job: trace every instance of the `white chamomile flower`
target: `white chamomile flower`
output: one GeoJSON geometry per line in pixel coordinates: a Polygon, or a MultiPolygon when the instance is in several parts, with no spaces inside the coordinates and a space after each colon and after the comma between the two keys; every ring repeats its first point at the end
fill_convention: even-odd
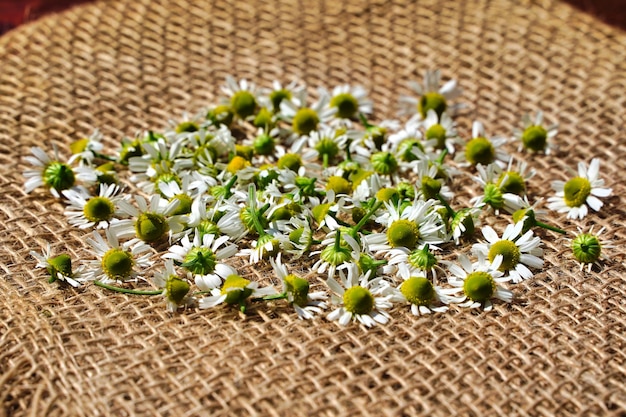
{"type": "Polygon", "coordinates": [[[599,172],[600,160],[597,158],[593,158],[588,169],[583,162],[579,162],[578,167],[578,176],[573,178],[566,182],[560,181],[553,181],[552,188],[556,191],[556,195],[548,199],[548,208],[556,211],[560,213],[567,213],[567,219],[582,219],[587,215],[588,211],[587,205],[595,211],[599,211],[604,203],[597,197],[606,197],[610,196],[612,192],[612,188],[603,188],[604,184],[604,180],[599,177],[599,172]]]}
{"type": "Polygon", "coordinates": [[[259,236],[258,239],[252,241],[249,248],[242,249],[239,253],[239,256],[249,257],[250,264],[255,264],[263,260],[272,259],[280,253],[280,243],[282,239],[273,235],[279,233],[271,229],[270,233],[265,233],[259,236]]]}
{"type": "Polygon", "coordinates": [[[121,213],[132,218],[121,220],[111,225],[111,227],[120,238],[128,238],[135,237],[140,240],[147,243],[154,243],[158,242],[167,236],[181,232],[184,228],[187,217],[182,215],[174,215],[180,203],[176,198],[169,202],[164,202],[160,195],[155,194],[151,196],[149,203],[144,197],[135,194],[135,201],[138,207],[135,207],[126,200],[120,200],[118,203],[121,213]]]}
{"type": "Polygon", "coordinates": [[[152,265],[150,258],[152,254],[151,247],[141,242],[130,245],[129,242],[120,245],[118,238],[110,228],[105,230],[106,240],[96,231],[93,232],[92,237],[86,239],[87,243],[91,246],[91,251],[97,259],[85,262],[86,270],[84,274],[85,279],[90,281],[97,280],[105,284],[110,282],[136,280],[143,277],[140,274],[152,265]]]}
{"type": "Polygon", "coordinates": [[[73,155],[69,159],[68,163],[72,163],[75,161],[79,161],[90,165],[96,157],[103,150],[104,146],[102,142],[102,135],[97,128],[89,137],[78,140],[70,144],[70,149],[73,155]]]}
{"type": "Polygon", "coordinates": [[[503,168],[507,166],[510,156],[502,150],[502,146],[507,142],[507,138],[497,137],[487,138],[483,124],[475,120],[472,127],[472,139],[465,144],[465,150],[464,154],[459,154],[455,159],[459,161],[465,161],[465,163],[475,166],[479,164],[486,165],[496,163],[503,168]]]}
{"type": "Polygon", "coordinates": [[[323,310],[328,307],[324,301],[327,297],[325,292],[321,291],[315,292],[310,292],[310,283],[305,279],[288,273],[287,267],[281,262],[281,255],[279,254],[276,259],[272,258],[270,260],[272,266],[277,277],[281,279],[284,293],[288,302],[292,304],[300,319],[310,319],[314,318],[315,314],[321,314],[323,310]]]}
{"type": "MultiPolygon", "coordinates": [[[[191,213],[191,210],[194,199],[199,195],[198,189],[191,188],[191,175],[185,174],[182,177],[182,185],[175,181],[166,182],[161,180],[158,184],[158,188],[160,192],[168,200],[162,200],[161,203],[166,205],[174,200],[178,200],[179,204],[177,208],[173,213],[173,215],[186,215],[191,213]]],[[[199,184],[195,183],[194,186],[199,184]]]]}
{"type": "Polygon", "coordinates": [[[258,106],[256,95],[256,88],[255,84],[243,79],[238,82],[231,76],[227,76],[225,85],[222,86],[222,92],[227,95],[228,102],[233,113],[243,121],[257,112],[258,106]]]}
{"type": "Polygon", "coordinates": [[[80,286],[81,274],[81,270],[73,271],[71,258],[68,254],[63,253],[53,257],[51,254],[51,248],[48,242],[46,248],[40,253],[31,250],[30,255],[34,257],[38,262],[35,267],[38,268],[45,268],[50,276],[49,282],[53,282],[57,280],[67,283],[74,287],[80,286]]]}
{"type": "Polygon", "coordinates": [[[294,80],[285,86],[279,80],[273,80],[271,89],[261,89],[261,94],[258,99],[260,104],[276,113],[280,112],[280,105],[283,100],[289,100],[294,96],[298,96],[302,90],[306,90],[306,85],[300,83],[294,80]]]}
{"type": "Polygon", "coordinates": [[[440,197],[449,202],[454,196],[454,194],[451,190],[441,179],[437,178],[438,174],[438,167],[432,164],[427,160],[418,160],[413,165],[413,170],[417,177],[415,181],[416,186],[424,200],[433,199],[437,201],[440,197]]]}
{"type": "Polygon", "coordinates": [[[423,315],[435,312],[444,312],[448,310],[447,306],[442,304],[448,304],[452,302],[460,302],[463,298],[451,296],[458,291],[455,289],[445,289],[435,284],[421,274],[414,274],[410,271],[405,269],[400,273],[403,280],[402,284],[397,288],[394,294],[394,301],[406,303],[410,304],[412,315],[423,315]]]}
{"type": "Polygon", "coordinates": [[[434,140],[434,148],[440,150],[446,150],[450,154],[454,154],[455,150],[455,146],[459,141],[459,139],[455,124],[453,120],[447,112],[443,112],[440,117],[434,109],[429,109],[425,118],[421,124],[424,131],[424,139],[430,144],[434,140]]]}
{"type": "Polygon", "coordinates": [[[426,70],[424,77],[424,84],[413,81],[409,83],[409,87],[420,97],[400,96],[400,102],[403,113],[413,115],[417,111],[419,115],[423,118],[427,117],[427,112],[432,109],[440,116],[446,111],[453,112],[460,106],[456,105],[450,105],[449,101],[454,99],[460,96],[461,90],[458,88],[456,80],[450,80],[440,87],[440,70],[426,70]]]}
{"type": "Polygon", "coordinates": [[[602,239],[601,236],[605,231],[606,227],[602,227],[597,233],[593,232],[593,226],[585,233],[579,226],[578,233],[570,242],[570,245],[575,258],[580,264],[580,270],[582,271],[586,266],[589,273],[594,265],[600,266],[600,260],[602,259],[606,260],[609,259],[605,252],[604,254],[602,249],[608,249],[616,247],[610,242],[612,241],[602,239]]]}
{"type": "Polygon", "coordinates": [[[476,256],[483,257],[493,263],[498,256],[501,256],[499,270],[505,273],[509,273],[505,277],[516,283],[532,278],[533,274],[528,267],[539,269],[543,267],[541,241],[539,237],[535,236],[531,229],[522,235],[522,230],[524,226],[524,222],[517,222],[519,223],[507,225],[501,239],[492,227],[488,226],[484,226],[481,230],[483,235],[487,241],[486,243],[477,243],[472,246],[472,251],[476,256]]]}
{"type": "Polygon", "coordinates": [[[481,207],[471,207],[467,208],[463,208],[455,212],[454,215],[450,221],[450,234],[456,245],[459,245],[460,239],[462,237],[468,237],[473,235],[477,226],[478,226],[480,221],[481,207]]]}
{"type": "Polygon", "coordinates": [[[448,280],[449,284],[456,288],[457,293],[462,292],[461,299],[457,301],[460,307],[477,308],[482,306],[485,311],[491,311],[493,298],[509,303],[513,298],[513,293],[500,285],[499,284],[509,281],[509,278],[502,278],[503,273],[499,269],[502,260],[502,256],[497,256],[491,264],[482,258],[477,262],[473,264],[465,254],[459,256],[460,266],[456,264],[450,264],[449,271],[452,275],[448,280]]]}
{"type": "Polygon", "coordinates": [[[326,92],[320,90],[320,98],[308,108],[307,103],[307,91],[304,89],[294,93],[290,99],[282,99],[280,106],[280,113],[286,122],[291,124],[291,130],[296,136],[307,135],[316,130],[323,124],[331,120],[335,113],[336,109],[329,107],[330,98],[326,92]]]}
{"type": "Polygon", "coordinates": [[[309,136],[308,147],[303,153],[303,158],[306,160],[311,160],[315,158],[322,162],[324,168],[328,168],[331,163],[334,163],[336,158],[341,154],[347,143],[347,137],[345,133],[340,130],[329,127],[324,127],[320,129],[310,132],[309,136]]]}
{"type": "Polygon", "coordinates": [[[228,236],[222,236],[218,237],[212,234],[201,234],[197,228],[192,241],[187,234],[181,239],[178,245],[172,245],[167,253],[162,258],[175,260],[183,268],[194,275],[196,285],[203,291],[207,291],[219,287],[224,279],[230,275],[238,273],[234,268],[222,262],[236,254],[238,249],[236,245],[230,244],[228,236]]]}
{"type": "Polygon", "coordinates": [[[67,218],[69,223],[82,229],[95,227],[98,228],[107,228],[111,222],[117,221],[122,215],[117,206],[119,201],[126,197],[119,195],[121,188],[117,185],[100,184],[98,196],[90,196],[88,191],[83,187],[78,187],[68,190],[62,192],[67,199],[69,203],[64,212],[67,218]]]}
{"type": "Polygon", "coordinates": [[[192,296],[189,295],[190,285],[188,281],[180,277],[175,271],[173,261],[168,259],[165,263],[165,269],[155,272],[153,280],[155,284],[158,288],[163,288],[163,294],[162,294],[166,301],[167,310],[171,312],[176,312],[180,307],[187,306],[194,304],[195,300],[192,296]]]}
{"type": "Polygon", "coordinates": [[[369,279],[369,272],[361,276],[358,266],[353,263],[348,266],[346,275],[343,270],[339,270],[340,282],[331,277],[326,282],[332,292],[331,301],[337,308],[327,315],[327,320],[337,321],[341,326],[345,326],[353,320],[357,321],[368,327],[374,326],[376,323],[385,324],[389,321],[390,317],[386,310],[392,307],[393,294],[391,294],[389,284],[380,278],[369,279]]]}
{"type": "Polygon", "coordinates": [[[367,115],[371,114],[373,110],[372,101],[368,99],[366,89],[360,86],[351,86],[347,84],[335,87],[330,95],[329,107],[334,108],[335,110],[335,117],[343,119],[355,119],[359,114],[363,114],[367,115]]]}
{"type": "Polygon", "coordinates": [[[31,147],[32,156],[26,156],[25,160],[33,166],[33,168],[25,170],[23,174],[26,179],[25,186],[25,192],[29,193],[37,188],[42,186],[49,190],[54,197],[60,198],[60,192],[71,188],[77,185],[78,179],[86,185],[94,184],[97,180],[97,175],[94,169],[86,166],[75,167],[71,167],[69,163],[62,162],[59,158],[56,146],[54,146],[54,158],[52,158],[42,149],[38,147],[31,147]]]}
{"type": "Polygon", "coordinates": [[[545,152],[545,154],[549,155],[552,147],[550,140],[554,138],[558,131],[558,124],[547,126],[543,125],[543,113],[539,110],[533,119],[528,113],[524,115],[522,119],[523,126],[523,130],[518,129],[514,129],[515,138],[520,141],[519,150],[524,149],[533,152],[545,152]]]}
{"type": "Polygon", "coordinates": [[[254,282],[246,279],[237,274],[234,274],[227,277],[221,288],[216,288],[211,291],[211,296],[202,298],[199,302],[199,309],[205,309],[210,308],[224,303],[237,306],[243,312],[245,312],[246,306],[246,300],[249,298],[263,298],[263,297],[276,294],[276,290],[272,287],[259,288],[258,282],[254,282]]]}

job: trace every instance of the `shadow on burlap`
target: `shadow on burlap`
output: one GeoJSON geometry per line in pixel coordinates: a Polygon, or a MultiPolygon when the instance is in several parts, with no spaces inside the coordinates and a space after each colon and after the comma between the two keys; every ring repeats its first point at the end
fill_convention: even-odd
{"type": "MultiPolygon", "coordinates": [[[[2,239],[0,292],[0,416],[75,415],[437,415],[589,415],[623,416],[626,411],[626,302],[624,204],[626,76],[626,33],[598,22],[567,5],[549,1],[515,3],[502,0],[457,2],[419,1],[268,2],[138,0],[102,2],[83,6],[18,29],[0,39],[0,235],[2,239]],[[62,205],[42,192],[23,194],[22,158],[34,144],[50,149],[53,142],[63,146],[99,128],[110,146],[141,129],[160,129],[184,111],[195,112],[215,101],[227,73],[268,86],[275,78],[286,82],[296,77],[313,87],[352,83],[368,87],[379,119],[395,115],[397,95],[407,92],[406,81],[421,78],[425,69],[441,68],[445,79],[458,78],[468,106],[459,117],[460,133],[467,138],[472,119],[482,120],[490,134],[509,134],[525,113],[543,109],[549,121],[561,123],[555,154],[534,156],[528,163],[540,172],[530,181],[530,197],[551,195],[550,181],[569,177],[565,168],[598,156],[602,160],[601,173],[614,192],[601,211],[575,223],[553,213],[550,222],[572,231],[595,223],[608,227],[605,237],[616,242],[601,270],[581,273],[562,237],[540,231],[546,247],[546,267],[530,281],[514,287],[520,302],[509,305],[497,304],[490,314],[453,308],[447,314],[418,318],[397,307],[389,325],[366,330],[354,324],[343,329],[322,319],[303,323],[288,309],[261,306],[245,318],[226,308],[169,314],[162,300],[111,294],[90,285],[77,289],[48,284],[28,253],[50,241],[55,252],[68,251],[77,259],[85,255],[84,234],[66,225],[62,205]]],[[[466,202],[476,187],[469,182],[459,190],[459,202],[466,202]]]]}

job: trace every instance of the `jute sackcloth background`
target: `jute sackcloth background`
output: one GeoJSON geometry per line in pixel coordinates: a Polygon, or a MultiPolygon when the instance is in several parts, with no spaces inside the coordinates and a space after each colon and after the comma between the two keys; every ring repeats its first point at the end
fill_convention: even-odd
{"type": "MultiPolygon", "coordinates": [[[[626,285],[623,180],[626,169],[626,34],[557,1],[340,1],[248,1],[134,0],[101,2],[83,6],[18,29],[0,39],[0,269],[0,416],[125,415],[394,415],[626,416],[626,285]],[[397,309],[390,324],[366,330],[354,324],[343,329],[322,319],[303,323],[288,309],[258,307],[245,319],[228,308],[168,314],[161,299],[118,295],[88,285],[77,289],[48,284],[28,253],[50,242],[55,252],[68,251],[77,259],[85,256],[84,234],[67,226],[62,205],[41,191],[25,196],[21,172],[30,146],[65,145],[100,128],[110,147],[141,129],[160,129],[185,111],[196,112],[216,100],[226,74],[269,86],[272,80],[300,79],[315,87],[347,83],[364,85],[371,93],[378,119],[396,115],[398,94],[407,93],[406,81],[420,80],[425,69],[441,68],[445,79],[456,77],[464,91],[463,100],[468,106],[458,117],[460,133],[468,138],[472,119],[482,120],[490,134],[510,134],[524,113],[543,109],[549,122],[559,121],[558,148],[552,156],[538,155],[527,160],[540,173],[530,181],[530,196],[550,196],[550,181],[571,176],[565,169],[597,156],[602,159],[601,174],[614,191],[599,214],[592,213],[582,222],[573,222],[552,213],[548,221],[570,230],[596,223],[608,227],[604,237],[616,243],[602,269],[581,273],[564,239],[540,230],[546,249],[546,267],[531,280],[514,288],[520,300],[510,305],[500,303],[489,313],[453,309],[445,314],[419,318],[397,309]]],[[[458,197],[466,202],[475,187],[469,181],[458,197]]]]}

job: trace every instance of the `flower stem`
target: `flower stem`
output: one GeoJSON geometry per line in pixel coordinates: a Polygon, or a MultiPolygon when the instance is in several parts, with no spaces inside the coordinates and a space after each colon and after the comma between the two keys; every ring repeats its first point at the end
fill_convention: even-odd
{"type": "Polygon", "coordinates": [[[233,194],[231,190],[233,185],[237,181],[238,177],[239,176],[235,175],[224,185],[224,190],[225,190],[224,194],[224,198],[226,199],[230,198],[233,194]]]}
{"type": "Polygon", "coordinates": [[[444,148],[441,153],[441,154],[437,160],[437,165],[439,165],[443,164],[443,159],[444,161],[445,157],[448,153],[448,149],[446,148],[444,148]]]}
{"type": "Polygon", "coordinates": [[[93,282],[97,286],[117,292],[126,294],[141,295],[152,296],[157,295],[161,295],[163,292],[163,290],[150,291],[146,291],[130,289],[123,288],[111,285],[105,284],[97,280],[93,282]]]}
{"type": "Polygon", "coordinates": [[[334,247],[335,252],[339,252],[341,249],[341,233],[338,229],[336,232],[334,247]]]}
{"type": "Polygon", "coordinates": [[[562,234],[566,234],[567,232],[561,229],[554,226],[549,225],[545,223],[539,221],[535,221],[536,225],[543,228],[562,234]]]}
{"type": "Polygon", "coordinates": [[[260,237],[267,234],[260,222],[258,218],[258,213],[256,209],[256,191],[255,187],[252,183],[249,187],[249,211],[255,228],[260,237]]]}
{"type": "Polygon", "coordinates": [[[284,293],[269,295],[262,298],[264,300],[271,300],[286,299],[287,297],[287,292],[282,292],[284,293]]]}
{"type": "Polygon", "coordinates": [[[447,211],[449,216],[452,217],[453,217],[457,214],[456,213],[445,200],[441,195],[440,193],[437,193],[437,197],[442,204],[443,204],[447,211]]]}
{"type": "Polygon", "coordinates": [[[354,227],[354,231],[357,232],[364,226],[372,215],[383,205],[383,201],[379,201],[374,204],[374,205],[363,217],[354,227]]]}

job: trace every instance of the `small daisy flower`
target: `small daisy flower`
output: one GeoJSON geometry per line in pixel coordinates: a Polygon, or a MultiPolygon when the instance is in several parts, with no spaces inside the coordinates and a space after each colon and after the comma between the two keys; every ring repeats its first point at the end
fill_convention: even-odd
{"type": "Polygon", "coordinates": [[[390,317],[386,310],[392,307],[391,299],[394,295],[389,294],[389,284],[379,278],[369,280],[369,274],[360,275],[357,264],[350,264],[345,275],[343,270],[339,270],[340,282],[331,277],[326,282],[332,293],[331,302],[338,307],[326,316],[329,321],[337,321],[342,327],[355,320],[369,327],[373,327],[376,323],[385,324],[389,321],[390,317]]]}
{"type": "Polygon", "coordinates": [[[595,211],[599,211],[604,203],[597,197],[606,197],[610,196],[612,192],[612,188],[602,188],[604,185],[604,180],[599,177],[599,172],[600,160],[597,158],[593,158],[588,169],[583,162],[579,162],[578,167],[578,176],[566,182],[560,181],[554,181],[551,186],[556,192],[555,196],[548,199],[548,208],[556,211],[560,213],[567,213],[567,219],[582,219],[587,215],[588,211],[587,205],[595,211]]]}
{"type": "Polygon", "coordinates": [[[256,96],[256,88],[255,84],[243,79],[238,82],[231,76],[227,76],[225,85],[222,86],[222,92],[227,95],[232,112],[238,117],[243,120],[253,115],[257,111],[258,107],[256,96]]]}
{"type": "Polygon", "coordinates": [[[482,306],[485,311],[490,311],[492,308],[492,299],[498,299],[507,303],[512,301],[513,297],[513,293],[500,285],[499,284],[509,281],[509,278],[502,278],[503,273],[499,269],[502,259],[501,255],[497,256],[492,263],[486,262],[484,258],[473,264],[465,254],[459,255],[460,266],[456,264],[450,264],[449,271],[452,275],[448,280],[449,284],[456,288],[457,292],[462,292],[461,299],[457,301],[460,307],[477,308],[482,306]]]}
{"type": "Polygon", "coordinates": [[[419,160],[421,161],[416,161],[413,167],[414,172],[417,176],[415,183],[419,189],[420,193],[424,200],[432,199],[437,200],[441,197],[447,201],[450,201],[454,196],[454,194],[447,185],[437,178],[438,174],[438,167],[432,164],[427,160],[419,160]]]}
{"type": "Polygon", "coordinates": [[[571,240],[571,248],[575,258],[580,264],[580,270],[582,271],[586,264],[587,268],[587,271],[590,272],[594,264],[600,266],[599,260],[604,259],[609,259],[607,255],[601,250],[604,248],[614,248],[610,241],[601,239],[601,236],[605,230],[603,226],[597,233],[593,233],[593,225],[588,232],[583,232],[582,228],[578,228],[578,234],[576,234],[574,239],[571,240]]]}
{"type": "Polygon", "coordinates": [[[306,90],[306,86],[295,81],[291,82],[285,86],[280,82],[274,79],[271,89],[261,89],[259,99],[260,104],[269,109],[272,109],[274,113],[279,113],[282,100],[290,100],[294,95],[298,96],[302,90],[306,90]]]}
{"type": "Polygon", "coordinates": [[[70,149],[73,155],[69,160],[68,163],[72,163],[75,161],[85,162],[87,165],[91,165],[94,159],[99,156],[104,147],[102,140],[103,137],[97,128],[89,137],[78,140],[70,144],[70,149]]]}
{"type": "Polygon", "coordinates": [[[167,253],[163,255],[163,259],[171,259],[176,261],[183,268],[194,275],[196,285],[203,291],[207,291],[220,286],[223,279],[230,275],[236,274],[236,270],[232,267],[222,262],[236,254],[238,250],[237,246],[229,243],[229,236],[224,236],[218,237],[212,234],[201,234],[196,228],[192,242],[187,234],[181,240],[178,245],[172,245],[167,253]]]}
{"type": "Polygon", "coordinates": [[[289,99],[282,100],[280,106],[281,110],[280,113],[283,117],[285,121],[291,124],[291,129],[297,136],[302,135],[307,135],[318,129],[321,123],[325,123],[331,120],[337,109],[329,107],[330,97],[324,91],[320,91],[320,96],[318,100],[309,107],[307,107],[307,91],[304,89],[296,93],[289,99]]]}
{"type": "Polygon", "coordinates": [[[534,118],[527,114],[522,117],[523,130],[515,129],[514,132],[515,138],[520,141],[519,150],[524,149],[533,152],[545,152],[546,155],[550,154],[551,146],[550,140],[554,138],[558,131],[558,124],[547,126],[543,125],[543,113],[540,111],[536,113],[534,118]]]}
{"type": "Polygon", "coordinates": [[[487,138],[485,132],[483,124],[475,120],[472,127],[472,139],[465,144],[465,151],[463,155],[459,155],[456,159],[460,161],[465,160],[468,164],[476,166],[477,164],[488,165],[492,163],[496,163],[502,167],[506,167],[510,156],[500,148],[507,142],[507,139],[498,137],[487,138]]]}
{"type": "Polygon", "coordinates": [[[312,160],[316,158],[323,163],[323,168],[328,168],[331,163],[336,159],[346,146],[347,140],[347,135],[340,130],[329,127],[326,127],[309,133],[308,149],[304,150],[302,157],[306,160],[312,160]]]}
{"type": "Polygon", "coordinates": [[[40,253],[31,250],[30,255],[34,257],[38,262],[35,267],[38,268],[45,268],[50,276],[49,282],[51,283],[57,280],[67,283],[74,287],[77,287],[81,285],[79,281],[81,278],[81,271],[73,271],[71,257],[67,254],[63,253],[53,257],[51,254],[51,248],[49,242],[46,248],[40,253]]]}
{"type": "Polygon", "coordinates": [[[543,267],[543,261],[541,258],[543,251],[540,238],[533,235],[532,229],[523,234],[522,233],[524,222],[519,222],[515,224],[508,224],[500,239],[492,227],[488,226],[484,226],[481,230],[483,235],[487,241],[486,243],[480,243],[472,245],[472,252],[477,256],[487,258],[491,263],[495,262],[496,257],[501,256],[499,270],[503,272],[509,272],[505,277],[516,283],[532,278],[533,274],[528,267],[539,269],[543,267]]]}
{"type": "Polygon", "coordinates": [[[271,229],[270,233],[263,233],[257,239],[250,242],[250,247],[241,250],[238,255],[244,257],[249,256],[249,264],[255,264],[263,260],[270,260],[275,257],[280,253],[280,243],[282,239],[273,235],[279,233],[271,229]]]}
{"type": "Polygon", "coordinates": [[[429,109],[425,118],[422,123],[422,127],[424,130],[424,137],[427,142],[434,141],[434,148],[440,150],[446,149],[449,154],[454,154],[455,150],[455,145],[458,143],[459,139],[453,119],[449,116],[447,112],[444,112],[439,116],[435,110],[429,109]]]}
{"type": "Polygon", "coordinates": [[[480,207],[470,207],[461,209],[455,212],[450,222],[449,226],[450,234],[456,245],[458,246],[461,237],[469,237],[474,235],[475,229],[479,224],[481,209],[480,207]]]}
{"type": "Polygon", "coordinates": [[[26,193],[30,193],[35,189],[42,186],[48,189],[54,197],[59,198],[61,192],[77,185],[77,181],[81,181],[86,185],[94,184],[97,180],[97,175],[93,168],[84,166],[72,168],[69,163],[62,162],[59,158],[56,146],[54,146],[54,158],[52,158],[42,149],[38,147],[32,147],[31,151],[33,155],[25,157],[25,160],[31,164],[34,168],[25,170],[23,174],[26,179],[24,187],[26,193]]]}
{"type": "Polygon", "coordinates": [[[329,103],[329,107],[336,108],[335,117],[345,119],[354,119],[359,114],[369,115],[373,112],[372,101],[368,99],[366,90],[360,86],[351,86],[346,84],[344,85],[338,86],[333,89],[329,103]]]}
{"type": "Polygon", "coordinates": [[[327,299],[326,293],[322,291],[316,292],[310,292],[310,287],[309,282],[305,279],[289,273],[286,267],[281,261],[280,253],[275,259],[271,257],[270,261],[275,273],[282,282],[282,287],[286,296],[287,301],[292,304],[300,319],[310,319],[314,318],[315,314],[321,314],[323,310],[327,308],[326,304],[323,300],[327,299]]]}
{"type": "Polygon", "coordinates": [[[184,229],[184,225],[187,220],[187,216],[174,215],[180,203],[176,198],[169,202],[164,202],[160,195],[153,194],[148,204],[145,198],[139,195],[135,195],[136,207],[125,200],[120,200],[118,203],[121,213],[132,218],[119,221],[110,226],[120,238],[126,238],[135,237],[140,240],[147,243],[155,243],[169,235],[180,232],[184,229]]]}
{"type": "Polygon", "coordinates": [[[211,308],[223,303],[237,306],[244,313],[246,309],[246,302],[248,298],[262,298],[271,295],[275,295],[276,291],[273,287],[259,288],[258,283],[246,279],[237,274],[234,274],[227,277],[222,287],[211,290],[212,295],[204,298],[199,301],[199,308],[204,309],[211,308]]]}
{"type": "Polygon", "coordinates": [[[131,245],[127,242],[124,244],[120,244],[117,237],[111,228],[105,230],[106,240],[96,231],[93,232],[92,237],[86,239],[87,243],[91,246],[91,251],[96,257],[96,259],[85,263],[86,267],[86,271],[84,275],[85,279],[90,281],[97,280],[106,284],[115,281],[123,281],[136,280],[141,278],[141,272],[150,267],[152,263],[150,259],[152,252],[151,247],[141,242],[131,245]]]}
{"type": "Polygon", "coordinates": [[[421,118],[426,118],[428,110],[434,110],[439,117],[447,110],[452,112],[459,106],[451,106],[448,102],[460,96],[461,90],[458,88],[456,80],[450,80],[440,87],[440,70],[431,71],[427,70],[424,76],[424,83],[420,84],[417,82],[410,82],[409,87],[419,96],[418,98],[406,96],[401,96],[400,101],[404,114],[415,114],[416,109],[421,118]]]}
{"type": "Polygon", "coordinates": [[[175,271],[173,261],[169,259],[165,263],[165,269],[157,272],[154,275],[154,282],[158,288],[163,288],[163,294],[162,294],[166,301],[167,310],[171,312],[176,312],[180,307],[192,305],[195,301],[193,297],[189,295],[190,285],[186,279],[182,279],[175,271]]]}
{"type": "Polygon", "coordinates": [[[121,188],[117,185],[100,184],[98,196],[90,196],[87,190],[82,187],[78,187],[68,190],[62,192],[67,199],[69,203],[64,212],[67,218],[69,223],[82,229],[95,227],[100,229],[109,227],[109,224],[119,219],[123,215],[117,206],[119,201],[126,198],[119,195],[121,188]]]}
{"type": "Polygon", "coordinates": [[[441,304],[448,304],[452,302],[461,302],[463,297],[455,297],[451,295],[458,291],[455,289],[446,289],[434,284],[424,276],[411,274],[410,270],[404,270],[401,274],[403,281],[395,293],[394,301],[406,303],[410,304],[412,314],[417,316],[428,314],[435,312],[444,312],[448,310],[447,306],[441,304]]]}

